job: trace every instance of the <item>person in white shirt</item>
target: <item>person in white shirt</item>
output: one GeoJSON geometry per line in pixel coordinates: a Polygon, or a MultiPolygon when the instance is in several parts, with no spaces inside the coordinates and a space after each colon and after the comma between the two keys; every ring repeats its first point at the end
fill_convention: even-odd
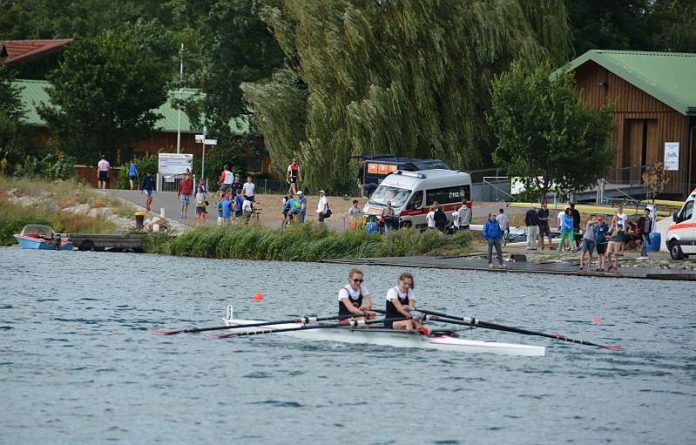
{"type": "Polygon", "coordinates": [[[504,213],[504,209],[500,207],[499,213],[496,217],[496,221],[497,221],[503,233],[502,236],[503,236],[502,240],[503,244],[501,245],[505,246],[506,244],[509,233],[509,223],[508,216],[504,213]]]}
{"type": "Polygon", "coordinates": [[[370,292],[364,284],[363,272],[357,268],[351,268],[349,272],[348,281],[348,285],[344,286],[339,290],[338,295],[339,316],[344,316],[347,318],[350,316],[355,316],[362,319],[374,316],[374,312],[372,312],[372,302],[370,292]]]}
{"type": "Polygon", "coordinates": [[[220,196],[224,195],[227,191],[231,189],[234,182],[234,175],[230,169],[230,165],[226,163],[223,171],[218,182],[221,186],[219,192],[220,196]]]}
{"type": "Polygon", "coordinates": [[[319,198],[316,212],[317,212],[319,222],[323,222],[326,217],[326,214],[329,209],[328,199],[325,194],[324,190],[320,190],[319,194],[319,198]]]}
{"type": "Polygon", "coordinates": [[[461,206],[458,210],[459,218],[459,225],[460,229],[468,230],[471,222],[472,213],[471,208],[471,202],[465,202],[463,201],[461,206]]]}
{"type": "Polygon", "coordinates": [[[104,155],[101,155],[101,158],[97,165],[98,175],[98,188],[102,189],[106,189],[109,178],[110,167],[110,163],[106,160],[104,155]]]}
{"type": "MultiPolygon", "coordinates": [[[[614,218],[615,218],[618,225],[625,229],[627,226],[627,220],[628,220],[627,216],[624,212],[622,207],[621,204],[618,208],[617,213],[614,218]]],[[[623,255],[625,243],[622,242],[620,246],[620,255],[623,255]]]]}
{"type": "Polygon", "coordinates": [[[436,228],[435,221],[435,208],[433,207],[426,215],[427,228],[430,229],[434,229],[436,228]]]}
{"type": "Polygon", "coordinates": [[[412,318],[413,313],[405,309],[411,309],[415,308],[415,299],[413,290],[414,286],[414,279],[412,274],[404,271],[399,277],[397,286],[389,289],[386,295],[385,327],[392,329],[419,329],[422,325],[420,321],[412,318]],[[399,318],[410,318],[406,320],[394,320],[399,318]]]}
{"type": "Polygon", "coordinates": [[[254,199],[255,185],[252,181],[252,177],[248,175],[247,180],[247,181],[243,186],[243,194],[245,198],[254,203],[254,199]]]}

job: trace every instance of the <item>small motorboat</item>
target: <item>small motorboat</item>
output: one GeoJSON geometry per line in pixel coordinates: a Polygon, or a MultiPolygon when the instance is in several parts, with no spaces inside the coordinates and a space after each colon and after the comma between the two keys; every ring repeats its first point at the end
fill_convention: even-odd
{"type": "Polygon", "coordinates": [[[14,236],[20,247],[28,249],[53,250],[73,250],[73,243],[68,239],[61,236],[61,234],[57,233],[49,226],[36,224],[30,224],[23,227],[21,234],[15,234],[14,236]]]}

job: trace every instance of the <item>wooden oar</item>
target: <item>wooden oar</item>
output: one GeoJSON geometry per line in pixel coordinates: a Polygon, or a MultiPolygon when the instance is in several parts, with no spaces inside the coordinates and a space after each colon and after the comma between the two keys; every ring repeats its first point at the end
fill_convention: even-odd
{"type": "MultiPolygon", "coordinates": [[[[236,332],[217,334],[208,334],[208,338],[220,339],[233,337],[237,337],[259,335],[277,333],[300,331],[313,329],[326,328],[357,327],[389,321],[399,321],[411,319],[409,317],[398,317],[398,318],[371,320],[346,320],[332,324],[317,324],[305,325],[297,327],[275,329],[259,330],[244,332],[236,332]]],[[[253,325],[240,325],[239,328],[249,327],[253,327],[253,325]]]]}
{"type": "Polygon", "coordinates": [[[604,345],[572,338],[558,334],[550,334],[514,327],[484,321],[471,317],[464,317],[456,316],[440,312],[419,308],[414,310],[430,315],[429,319],[435,321],[440,321],[455,324],[479,327],[489,329],[516,333],[530,335],[540,336],[553,339],[565,341],[577,344],[597,347],[612,350],[623,350],[623,347],[619,345],[604,345]]]}
{"type": "Polygon", "coordinates": [[[176,330],[154,330],[152,333],[156,335],[173,335],[183,333],[196,333],[208,331],[219,330],[248,327],[257,327],[284,324],[295,323],[310,324],[325,321],[345,319],[357,316],[351,313],[350,315],[345,315],[319,318],[304,316],[291,319],[274,321],[268,321],[244,325],[237,325],[227,326],[229,325],[195,328],[187,328],[176,330]]]}

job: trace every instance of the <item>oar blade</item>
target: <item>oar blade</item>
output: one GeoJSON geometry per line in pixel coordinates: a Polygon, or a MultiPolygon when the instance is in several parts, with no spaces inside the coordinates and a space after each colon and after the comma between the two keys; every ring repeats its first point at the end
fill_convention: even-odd
{"type": "Polygon", "coordinates": [[[616,344],[617,345],[605,345],[604,347],[607,349],[614,351],[619,351],[624,350],[624,347],[620,345],[616,344]]]}
{"type": "Polygon", "coordinates": [[[186,331],[180,330],[153,330],[152,333],[154,335],[173,335],[186,331]]]}

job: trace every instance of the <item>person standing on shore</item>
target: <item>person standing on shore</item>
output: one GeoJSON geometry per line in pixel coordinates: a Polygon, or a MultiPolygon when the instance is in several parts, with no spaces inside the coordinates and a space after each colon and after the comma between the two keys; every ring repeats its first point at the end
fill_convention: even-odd
{"type": "Polygon", "coordinates": [[[181,219],[186,219],[191,196],[193,193],[193,184],[189,173],[186,173],[183,178],[180,182],[178,188],[178,197],[181,204],[181,219]]]}
{"type": "Polygon", "coordinates": [[[244,199],[242,195],[242,189],[237,189],[235,192],[233,208],[234,212],[235,221],[241,224],[241,218],[243,215],[243,207],[244,199]]]}
{"type": "Polygon", "coordinates": [[[499,213],[496,217],[496,221],[497,221],[502,231],[502,247],[506,246],[508,236],[509,232],[509,223],[508,216],[504,213],[504,209],[500,207],[499,213]]]}
{"type": "Polygon", "coordinates": [[[605,262],[607,247],[607,234],[609,230],[609,226],[605,221],[604,216],[598,216],[598,221],[594,228],[595,236],[595,240],[596,248],[598,256],[598,271],[605,271],[605,262]]]}
{"type": "Polygon", "coordinates": [[[131,160],[129,164],[128,170],[129,184],[129,188],[130,190],[134,190],[135,185],[137,182],[137,177],[138,173],[137,168],[133,160],[131,160]]]}
{"type": "Polygon", "coordinates": [[[347,211],[346,214],[348,218],[348,226],[350,230],[355,230],[359,228],[360,222],[362,215],[362,210],[358,207],[359,201],[357,200],[353,200],[352,205],[347,211]]]}
{"type": "Polygon", "coordinates": [[[536,205],[536,203],[532,203],[530,209],[526,212],[525,219],[525,224],[527,227],[527,237],[526,250],[537,250],[537,242],[539,231],[539,220],[536,205]]]}
{"type": "Polygon", "coordinates": [[[319,198],[316,213],[317,211],[318,221],[323,223],[327,215],[329,208],[328,200],[325,194],[325,190],[320,190],[319,194],[319,198]]]}
{"type": "Polygon", "coordinates": [[[650,208],[645,208],[644,213],[645,214],[638,219],[638,229],[640,230],[641,238],[641,257],[648,257],[648,249],[650,242],[650,238],[649,236],[652,229],[653,225],[650,208]]]}
{"type": "Polygon", "coordinates": [[[496,214],[492,211],[483,225],[482,238],[487,241],[488,248],[487,251],[488,267],[493,268],[492,255],[493,248],[495,248],[498,256],[498,261],[500,266],[503,267],[503,259],[501,243],[502,231],[496,219],[496,214]]]}
{"type": "Polygon", "coordinates": [[[433,217],[436,229],[444,233],[448,220],[446,215],[440,208],[439,204],[436,202],[433,207],[434,207],[434,213],[433,217]]]}
{"type": "Polygon", "coordinates": [[[549,211],[547,208],[547,203],[544,199],[541,204],[541,208],[538,210],[539,224],[539,232],[540,238],[541,250],[544,250],[545,244],[544,240],[545,236],[548,238],[549,246],[551,250],[551,236],[549,222],[549,211]]]}
{"type": "Polygon", "coordinates": [[[254,202],[255,190],[255,185],[252,181],[252,177],[248,175],[247,180],[247,181],[243,186],[243,192],[244,198],[250,200],[248,201],[254,202]]]}
{"type": "Polygon", "coordinates": [[[100,159],[97,165],[98,189],[106,189],[108,186],[110,167],[110,163],[105,159],[105,155],[102,154],[100,159]]]}
{"type": "Polygon", "coordinates": [[[204,221],[205,221],[207,213],[207,208],[208,202],[207,191],[206,191],[203,178],[200,179],[195,196],[196,216],[199,224],[204,221]]]}
{"type": "Polygon", "coordinates": [[[297,184],[301,181],[301,177],[302,178],[297,158],[293,158],[291,163],[288,167],[286,173],[286,178],[289,185],[288,194],[293,194],[293,195],[297,193],[297,184]]]}
{"type": "Polygon", "coordinates": [[[338,293],[338,298],[339,316],[348,316],[353,315],[359,317],[369,317],[375,315],[372,311],[372,302],[370,293],[368,289],[364,284],[363,272],[359,269],[354,267],[350,269],[348,279],[348,285],[342,287],[338,293]]]}
{"type": "MultiPolygon", "coordinates": [[[[571,216],[573,220],[573,232],[575,244],[575,248],[579,250],[581,239],[579,235],[580,225],[581,220],[579,211],[575,209],[575,203],[570,203],[571,212],[571,216]]],[[[570,247],[572,248],[572,244],[570,247]]]]}
{"type": "Polygon", "coordinates": [[[306,214],[307,208],[307,201],[302,191],[298,191],[298,200],[300,204],[299,221],[302,225],[305,221],[306,214]]]}
{"type": "Polygon", "coordinates": [[[597,223],[596,223],[594,214],[591,214],[587,222],[585,230],[583,234],[582,241],[582,250],[580,258],[580,264],[579,269],[582,270],[583,268],[584,260],[587,255],[588,258],[586,264],[589,271],[592,261],[592,253],[596,245],[595,231],[594,228],[597,223]]]}
{"type": "Polygon", "coordinates": [[[560,229],[561,235],[559,241],[559,247],[558,251],[563,253],[564,250],[569,250],[574,244],[573,220],[571,215],[571,211],[570,207],[566,207],[565,211],[561,214],[560,223],[560,229]],[[565,248],[565,244],[566,240],[568,240],[568,248],[565,248]]]}
{"type": "Polygon", "coordinates": [[[458,210],[459,218],[459,229],[464,230],[469,230],[472,217],[471,201],[462,201],[461,206],[458,210]]]}
{"type": "Polygon", "coordinates": [[[150,211],[156,187],[156,182],[152,172],[147,170],[147,175],[143,179],[141,186],[142,192],[145,196],[145,207],[147,211],[150,211]]]}
{"type": "Polygon", "coordinates": [[[224,195],[227,191],[232,189],[232,185],[234,182],[234,174],[231,172],[229,163],[224,164],[224,169],[220,176],[218,183],[220,185],[219,192],[220,196],[224,195]]]}
{"type": "MultiPolygon", "coordinates": [[[[617,210],[617,212],[614,218],[616,220],[616,224],[620,225],[622,228],[622,230],[625,230],[627,226],[628,221],[628,217],[627,216],[624,212],[623,206],[620,205],[617,210]]],[[[624,251],[624,246],[623,242],[622,242],[620,250],[620,255],[623,255],[624,251]]]]}

